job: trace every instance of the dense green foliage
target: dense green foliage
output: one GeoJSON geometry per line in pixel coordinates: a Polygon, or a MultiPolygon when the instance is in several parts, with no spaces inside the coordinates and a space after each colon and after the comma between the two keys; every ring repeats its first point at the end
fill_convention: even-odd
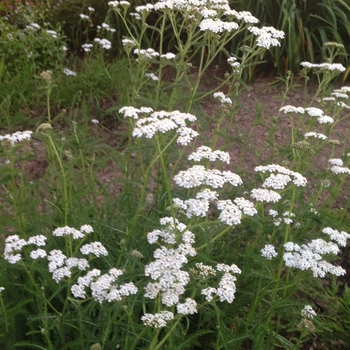
{"type": "Polygon", "coordinates": [[[349,87],[333,90],[332,82],[346,72],[341,39],[348,28],[345,19],[348,4],[340,1],[324,2],[333,12],[309,2],[292,1],[275,4],[261,1],[253,10],[254,2],[231,2],[233,9],[251,11],[261,22],[246,13],[230,17],[218,11],[216,25],[198,27],[203,18],[196,6],[155,12],[140,10],[140,21],[129,15],[135,5],[108,6],[107,1],[65,1],[61,3],[35,0],[14,10],[9,0],[0,10],[7,13],[0,21],[0,348],[11,349],[170,349],[248,349],[300,349],[314,347],[346,350],[349,343],[350,294],[345,269],[349,226],[350,134],[338,132],[349,128],[349,87]],[[243,133],[239,117],[245,110],[239,99],[254,71],[274,65],[281,75],[277,80],[285,88],[278,96],[282,107],[276,115],[257,102],[254,110],[250,110],[251,128],[243,133]],[[277,30],[263,32],[269,39],[259,41],[259,36],[248,28],[273,25],[285,31],[285,40],[277,30]],[[296,86],[305,93],[300,106],[288,106],[287,99],[296,86]],[[288,70],[298,71],[300,61],[313,59],[323,66],[303,65],[298,77],[288,70]],[[317,82],[313,97],[308,100],[311,77],[317,82]],[[322,20],[333,29],[323,35],[322,20]],[[258,140],[256,131],[262,129],[264,138],[258,140]],[[327,46],[327,40],[338,42],[327,46]]]}

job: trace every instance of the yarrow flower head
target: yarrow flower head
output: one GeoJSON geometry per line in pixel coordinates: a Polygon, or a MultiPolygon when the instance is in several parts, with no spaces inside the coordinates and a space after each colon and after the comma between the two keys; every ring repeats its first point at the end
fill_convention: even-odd
{"type": "Polygon", "coordinates": [[[232,101],[228,96],[227,98],[223,92],[217,92],[213,94],[213,97],[217,99],[221,102],[222,105],[229,104],[227,105],[232,105],[232,101]]]}
{"type": "Polygon", "coordinates": [[[267,258],[265,259],[271,260],[275,257],[279,255],[278,254],[275,250],[275,247],[273,245],[267,244],[266,244],[262,250],[261,248],[261,256],[267,258]]]}
{"type": "Polygon", "coordinates": [[[152,314],[147,313],[143,316],[141,318],[142,321],[145,326],[148,326],[157,329],[164,328],[167,324],[169,321],[173,320],[174,316],[173,312],[167,311],[161,311],[160,313],[152,314]]]}
{"type": "Polygon", "coordinates": [[[203,159],[207,159],[212,162],[219,160],[228,164],[230,163],[230,158],[229,153],[223,151],[217,150],[213,151],[210,147],[204,146],[200,146],[202,147],[197,148],[197,151],[190,154],[188,157],[189,160],[193,160],[197,162],[201,161],[203,159]]]}
{"type": "Polygon", "coordinates": [[[27,140],[31,140],[32,131],[18,131],[12,134],[7,134],[3,136],[0,135],[0,142],[6,141],[9,142],[12,147],[17,143],[27,140]]]}
{"type": "Polygon", "coordinates": [[[78,75],[74,72],[68,69],[69,68],[64,68],[63,73],[68,76],[75,76],[78,75]]]}
{"type": "Polygon", "coordinates": [[[112,45],[110,41],[106,39],[95,38],[94,41],[98,43],[102,48],[107,50],[111,49],[112,45]]]}
{"type": "Polygon", "coordinates": [[[286,251],[283,256],[286,266],[303,270],[311,270],[314,277],[319,277],[323,278],[328,273],[338,276],[344,275],[346,272],[342,267],[333,265],[322,259],[322,254],[338,254],[339,250],[338,246],[332,242],[327,242],[321,239],[317,239],[301,246],[292,242],[287,242],[284,246],[286,251]]]}
{"type": "MultiPolygon", "coordinates": [[[[177,139],[177,143],[185,146],[192,142],[194,138],[199,135],[196,131],[186,126],[186,121],[192,122],[196,121],[196,117],[189,113],[182,113],[176,110],[171,112],[159,111],[154,112],[148,117],[143,118],[137,121],[134,129],[132,133],[133,137],[142,137],[151,138],[158,132],[165,133],[171,130],[175,130],[178,135],[177,139]]],[[[124,107],[118,111],[124,113],[124,116],[131,116],[136,120],[138,117],[139,110],[132,107],[124,107]]]]}
{"type": "Polygon", "coordinates": [[[317,69],[323,71],[323,70],[335,72],[343,72],[347,69],[341,64],[337,63],[326,63],[316,64],[308,62],[301,62],[300,65],[307,68],[312,69],[317,69]]]}
{"type": "Polygon", "coordinates": [[[303,309],[301,311],[301,315],[305,318],[309,318],[311,319],[317,316],[316,312],[314,311],[310,305],[305,305],[303,309]]]}
{"type": "Polygon", "coordinates": [[[280,43],[278,39],[283,39],[285,34],[283,31],[276,30],[274,27],[269,27],[263,26],[265,27],[260,28],[253,26],[251,26],[247,28],[252,33],[257,36],[257,46],[262,47],[266,49],[268,49],[272,46],[280,46],[280,43]]]}

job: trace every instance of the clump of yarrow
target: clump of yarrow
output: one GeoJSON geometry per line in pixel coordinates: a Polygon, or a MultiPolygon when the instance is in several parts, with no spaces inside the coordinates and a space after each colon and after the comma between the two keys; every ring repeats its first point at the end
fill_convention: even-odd
{"type": "MultiPolygon", "coordinates": [[[[299,245],[290,241],[283,245],[284,250],[283,255],[283,259],[287,267],[303,270],[311,270],[314,278],[318,277],[322,278],[326,276],[327,273],[337,276],[345,275],[346,271],[340,266],[336,266],[326,261],[322,256],[337,255],[340,251],[339,246],[345,247],[350,236],[350,235],[344,231],[340,231],[327,227],[321,231],[325,234],[329,235],[331,242],[328,242],[320,238],[312,240],[308,243],[299,245]]],[[[261,255],[267,259],[271,260],[273,258],[277,257],[278,255],[273,245],[267,244],[261,251],[261,255]]]]}
{"type": "MultiPolygon", "coordinates": [[[[5,241],[4,258],[11,264],[16,264],[20,262],[24,262],[24,256],[22,251],[24,247],[30,247],[29,257],[33,260],[46,259],[48,263],[48,269],[52,276],[53,280],[57,283],[63,282],[68,279],[72,279],[78,271],[82,272],[90,268],[90,262],[93,257],[107,256],[108,252],[101,242],[94,242],[81,245],[79,251],[82,256],[89,256],[89,261],[84,257],[79,258],[74,256],[68,257],[59,249],[54,249],[47,252],[43,249],[46,245],[47,237],[40,235],[30,237],[26,240],[21,238],[17,235],[10,235],[5,241]]],[[[99,269],[93,269],[87,272],[85,276],[78,278],[77,283],[72,285],[71,292],[74,297],[84,299],[88,298],[86,289],[90,289],[92,298],[100,303],[104,301],[120,301],[124,297],[137,293],[138,289],[131,283],[119,284],[117,280],[124,273],[120,270],[113,268],[103,275],[99,269]]],[[[71,240],[79,242],[87,238],[87,236],[94,231],[90,225],[82,225],[79,230],[68,226],[56,228],[53,232],[53,236],[58,237],[66,237],[71,240]]]]}

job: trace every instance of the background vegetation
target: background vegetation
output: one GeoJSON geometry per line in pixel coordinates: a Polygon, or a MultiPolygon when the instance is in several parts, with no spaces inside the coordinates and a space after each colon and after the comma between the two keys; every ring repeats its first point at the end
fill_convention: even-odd
{"type": "MultiPolygon", "coordinates": [[[[122,301],[98,303],[90,294],[86,299],[73,297],[69,289],[84,273],[75,269],[73,275],[56,283],[43,260],[30,259],[31,248],[27,245],[21,250],[22,262],[10,265],[2,255],[0,265],[0,319],[0,347],[34,349],[202,349],[204,343],[207,349],[292,349],[309,348],[346,349],[349,343],[349,325],[350,295],[346,275],[342,280],[328,273],[325,278],[312,278],[312,271],[287,268],[283,262],[284,244],[290,239],[300,246],[326,236],[321,231],[327,226],[343,232],[349,232],[349,179],[350,153],[349,134],[340,138],[335,132],[335,125],[349,129],[347,98],[349,90],[333,91],[334,79],[347,80],[348,71],[350,5],[344,1],[231,1],[231,7],[239,11],[249,11],[260,20],[259,26],[272,26],[287,33],[281,45],[267,50],[256,47],[251,33],[243,26],[237,35],[197,36],[191,41],[185,17],[178,14],[165,22],[151,14],[147,19],[148,27],[119,12],[112,11],[106,1],[8,1],[0,3],[0,125],[1,129],[0,164],[0,246],[3,253],[8,236],[18,235],[22,240],[40,234],[47,238],[46,251],[59,249],[70,257],[81,256],[80,249],[84,244],[99,240],[108,250],[108,256],[88,256],[89,264],[104,273],[115,267],[123,272],[118,285],[133,282],[139,289],[139,295],[123,296],[122,301]],[[283,198],[279,203],[255,202],[257,213],[253,218],[245,214],[240,225],[230,226],[217,219],[220,211],[214,207],[203,217],[188,218],[171,205],[174,198],[185,200],[197,196],[194,190],[177,186],[173,180],[175,175],[193,165],[186,157],[202,145],[223,151],[240,150],[240,161],[235,164],[202,162],[206,169],[234,170],[243,180],[243,186],[227,186],[217,191],[224,200],[247,196],[268,177],[266,173],[245,169],[244,164],[247,155],[255,155],[257,160],[270,153],[263,165],[278,163],[308,178],[308,187],[290,185],[279,191],[283,198]],[[147,239],[147,233],[162,228],[158,220],[165,216],[176,217],[196,233],[196,257],[188,257],[187,271],[192,274],[184,296],[198,300],[198,312],[192,315],[177,314],[173,322],[164,329],[147,328],[140,320],[143,315],[162,311],[160,300],[142,297],[146,285],[145,268],[153,261],[155,248],[147,239]],[[265,115],[263,119],[260,105],[252,113],[252,130],[242,135],[236,116],[241,109],[238,99],[248,82],[260,74],[272,73],[285,89],[279,97],[283,108],[289,92],[298,84],[302,84],[305,94],[302,105],[304,113],[265,115]],[[157,133],[152,139],[132,137],[137,121],[126,117],[121,110],[124,106],[193,113],[197,119],[193,126],[199,133],[198,140],[184,149],[176,144],[175,132],[157,133]],[[198,262],[213,267],[220,263],[238,266],[243,272],[235,275],[237,290],[233,303],[206,300],[199,290],[220,283],[221,273],[203,280],[195,273],[198,262]],[[121,39],[133,34],[139,49],[148,47],[181,53],[179,61],[144,60],[138,61],[121,39]],[[78,229],[85,224],[92,225],[94,232],[80,240],[52,235],[56,228],[67,226],[78,229]],[[343,63],[345,71],[322,71],[299,67],[304,60],[316,63],[343,63]],[[334,124],[320,124],[305,111],[316,105],[334,119],[334,124]],[[320,153],[342,165],[343,173],[331,172],[332,163],[322,169],[315,169],[314,164],[320,153]],[[108,51],[96,45],[87,53],[81,45],[93,42],[96,36],[108,38],[113,46],[108,51]],[[274,142],[284,119],[289,119],[290,133],[287,145],[274,142]],[[33,130],[31,138],[12,144],[7,137],[18,131],[33,130]],[[275,245],[279,258],[268,260],[260,254],[266,243],[275,245]],[[254,144],[254,131],[263,126],[268,137],[262,148],[254,144]],[[222,88],[233,104],[223,104],[211,95],[222,88]],[[226,61],[227,56],[239,57],[242,70],[232,69],[226,61]],[[312,305],[317,314],[313,319],[300,313],[305,305],[312,305]],[[305,132],[323,133],[331,142],[305,137],[305,132]],[[317,83],[312,100],[307,100],[310,78],[317,83]],[[205,111],[203,101],[216,106],[214,116],[205,111]],[[97,28],[106,22],[115,32],[97,28]],[[279,211],[275,220],[269,213],[270,208],[279,211]],[[153,80],[145,73],[152,73],[161,79],[153,80]],[[334,40],[339,46],[324,46],[334,40]],[[32,23],[38,24],[40,29],[29,28],[32,23]],[[214,70],[217,62],[224,70],[214,70]]],[[[339,255],[325,254],[325,261],[347,268],[347,248],[343,247],[339,255]]],[[[168,244],[167,248],[178,249],[181,233],[176,231],[177,244],[168,244]]],[[[130,8],[146,3],[132,0],[130,8]]]]}

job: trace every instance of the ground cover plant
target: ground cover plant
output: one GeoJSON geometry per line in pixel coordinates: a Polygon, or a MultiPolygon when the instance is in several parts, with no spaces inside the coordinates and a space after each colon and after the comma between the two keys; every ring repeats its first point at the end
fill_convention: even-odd
{"type": "Polygon", "coordinates": [[[77,55],[71,50],[63,24],[53,28],[40,13],[41,3],[28,5],[20,25],[1,19],[1,45],[6,47],[1,57],[0,213],[1,240],[0,283],[0,344],[3,348],[50,349],[296,349],[309,348],[346,349],[348,344],[349,292],[346,274],[349,264],[346,257],[350,226],[349,205],[350,153],[348,103],[350,87],[331,84],[348,69],[338,62],[344,52],[341,43],[329,43],[323,47],[328,56],[321,62],[302,62],[298,76],[289,71],[285,77],[279,77],[280,89],[277,111],[268,113],[258,101],[246,108],[240,98],[250,90],[245,79],[268,50],[274,53],[282,44],[286,34],[277,28],[260,25],[258,18],[246,11],[235,11],[227,1],[161,1],[142,5],[121,1],[108,1],[103,23],[94,23],[96,9],[87,4],[76,18],[87,27],[77,36],[85,38],[77,55]],[[297,84],[300,97],[296,106],[287,103],[297,84]],[[232,42],[246,38],[240,47],[230,52],[232,42]],[[250,115],[250,125],[239,119],[250,115]],[[123,36],[113,24],[122,24],[123,36]]]}

